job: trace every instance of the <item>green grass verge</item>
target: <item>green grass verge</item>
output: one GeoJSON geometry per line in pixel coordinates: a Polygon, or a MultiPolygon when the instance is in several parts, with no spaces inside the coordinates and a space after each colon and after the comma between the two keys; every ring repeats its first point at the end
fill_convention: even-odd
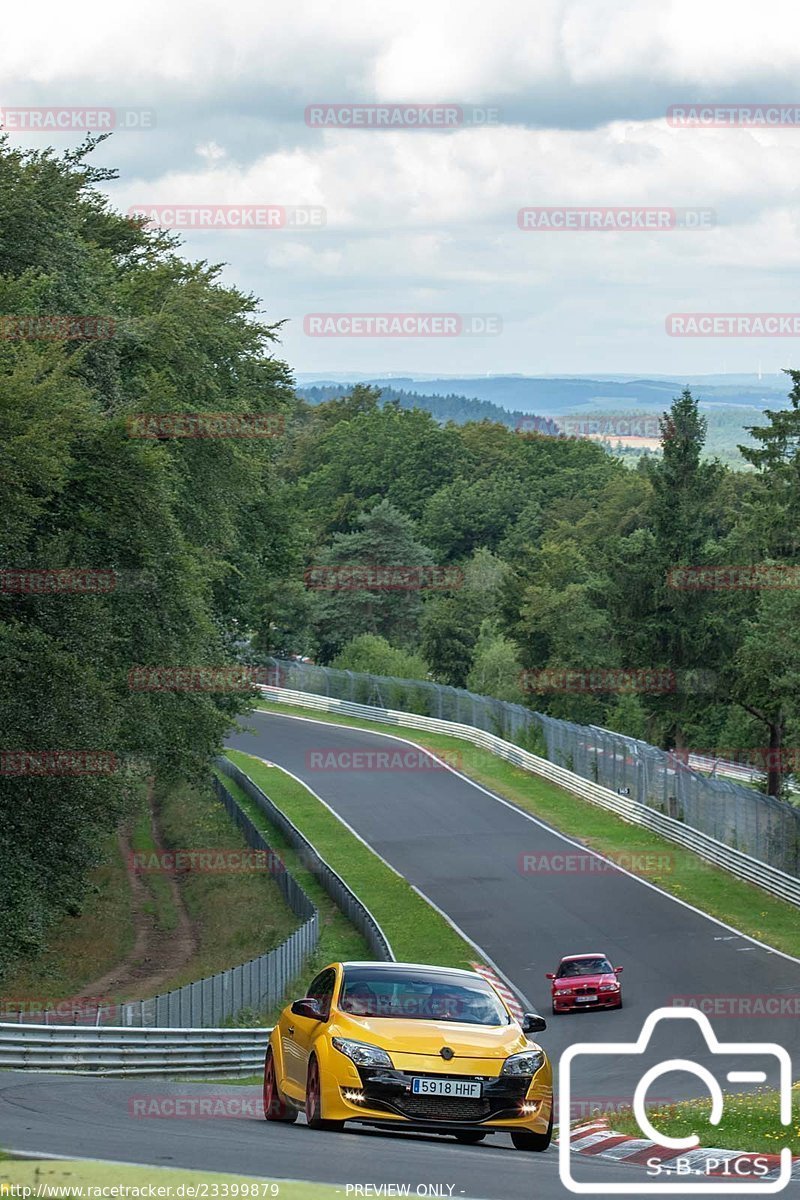
{"type": "Polygon", "coordinates": [[[115,834],[106,837],[101,851],[105,862],[90,873],[89,888],[80,915],[62,917],[48,933],[48,949],[36,957],[21,963],[2,978],[2,996],[15,998],[22,1003],[29,999],[33,1004],[45,1000],[52,1003],[75,997],[88,981],[102,977],[131,952],[134,941],[130,888],[125,863],[115,834]]]}
{"type": "MultiPolygon", "coordinates": [[[[275,879],[270,873],[226,871],[215,872],[189,871],[180,876],[181,896],[197,937],[197,949],[191,960],[167,984],[171,988],[211,975],[265,953],[285,940],[298,926],[299,920],[286,903],[275,879]]],[[[197,787],[184,784],[156,790],[159,829],[166,848],[179,850],[240,850],[246,847],[244,836],[233,823],[209,786],[197,787]]]]}
{"type": "Polygon", "coordinates": [[[229,758],[248,774],[303,833],[328,863],[346,882],[369,909],[384,931],[398,960],[435,963],[466,968],[476,957],[476,952],[435,909],[416,893],[408,882],[384,863],[375,853],[348,831],[334,814],[322,804],[302,785],[276,767],[269,767],[259,760],[239,751],[228,751],[229,758]]]}
{"type": "MultiPolygon", "coordinates": [[[[800,1155],[800,1117],[797,1112],[800,1101],[800,1082],[793,1086],[793,1123],[789,1126],[781,1126],[779,1116],[779,1093],[762,1088],[753,1093],[726,1095],[722,1121],[717,1127],[709,1126],[710,1100],[706,1098],[657,1107],[648,1112],[649,1119],[660,1133],[670,1137],[681,1137],[696,1134],[707,1147],[776,1154],[787,1144],[795,1155],[800,1155]]],[[[632,1113],[607,1115],[611,1127],[618,1132],[642,1136],[632,1113]]]]}
{"type": "MultiPolygon", "coordinates": [[[[291,984],[286,993],[298,997],[305,986],[317,971],[331,961],[369,959],[371,955],[365,940],[301,861],[281,832],[267,821],[260,809],[233,780],[217,771],[231,793],[259,830],[318,909],[320,922],[320,938],[316,949],[304,966],[302,976],[291,984]]],[[[241,1026],[259,1026],[273,1023],[286,1001],[282,1001],[274,1009],[261,1012],[245,1010],[233,1024],[241,1026]]],[[[225,1082],[249,1082],[236,1079],[225,1082]]]]}
{"type": "MultiPolygon", "coordinates": [[[[143,910],[151,919],[155,928],[163,932],[173,932],[178,926],[178,913],[167,877],[159,872],[146,872],[141,875],[142,884],[147,896],[142,905],[143,910]]],[[[152,816],[150,807],[143,799],[136,811],[131,830],[131,847],[133,851],[156,852],[157,848],[152,825],[152,816]]]]}
{"type": "Polygon", "coordinates": [[[254,1177],[263,1180],[257,1194],[264,1200],[277,1196],[282,1200],[324,1200],[337,1194],[335,1187],[315,1183],[274,1181],[264,1176],[255,1177],[159,1167],[136,1167],[109,1162],[6,1159],[0,1166],[0,1197],[20,1194],[19,1189],[26,1186],[32,1189],[29,1194],[35,1195],[39,1185],[44,1195],[48,1189],[66,1198],[101,1194],[96,1189],[112,1187],[131,1188],[130,1194],[147,1195],[149,1185],[153,1186],[156,1196],[159,1188],[170,1189],[163,1194],[175,1197],[181,1194],[214,1197],[250,1195],[254,1177]],[[177,1191],[179,1185],[185,1185],[183,1194],[177,1191]],[[70,1194],[59,1189],[75,1188],[70,1194]]]}
{"type": "MultiPolygon", "coordinates": [[[[182,874],[179,889],[197,940],[197,950],[185,965],[154,988],[144,982],[115,990],[114,1000],[136,1000],[208,976],[258,956],[284,941],[299,924],[272,876],[264,872],[193,872],[182,874]]],[[[51,933],[49,950],[24,964],[2,980],[2,995],[33,1003],[71,998],[126,959],[134,944],[130,882],[115,834],[105,843],[106,864],[92,873],[92,886],[80,916],[63,918],[51,933]]],[[[198,788],[184,784],[166,788],[156,784],[155,797],[161,839],[168,849],[245,849],[244,837],[231,821],[209,785],[198,788]]],[[[178,922],[174,900],[165,875],[146,871],[140,875],[149,893],[145,908],[162,938],[167,940],[178,922]]],[[[136,850],[154,850],[155,844],[143,788],[130,815],[131,843],[136,850]]]]}
{"type": "MultiPolygon", "coordinates": [[[[447,751],[449,761],[457,763],[464,774],[582,844],[615,859],[628,870],[703,911],[777,949],[800,958],[800,923],[797,908],[707,863],[689,851],[621,818],[458,738],[385,725],[360,719],[325,714],[324,723],[369,729],[382,734],[395,734],[435,751],[447,751]],[[661,869],[652,869],[653,862],[663,864],[661,869]]],[[[262,702],[258,707],[277,713],[291,713],[315,720],[322,718],[300,707],[262,702]]]]}

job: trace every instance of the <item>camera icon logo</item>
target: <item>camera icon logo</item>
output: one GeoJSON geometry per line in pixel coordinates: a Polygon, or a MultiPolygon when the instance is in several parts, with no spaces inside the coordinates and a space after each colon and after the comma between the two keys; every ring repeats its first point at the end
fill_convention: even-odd
{"type": "MultiPolygon", "coordinates": [[[[717,1176],[707,1182],[675,1182],[589,1183],[576,1180],[572,1173],[573,1158],[569,1135],[574,1061],[580,1057],[613,1056],[616,1063],[621,1057],[642,1055],[647,1049],[655,1028],[660,1022],[691,1021],[698,1027],[711,1054],[777,1060],[778,1069],[780,1122],[784,1127],[791,1124],[791,1059],[785,1048],[775,1043],[723,1043],[718,1040],[708,1018],[695,1009],[665,1007],[656,1010],[647,1017],[635,1043],[576,1043],[561,1055],[559,1074],[559,1172],[563,1186],[572,1193],[582,1195],[630,1195],[708,1192],[712,1187],[715,1194],[774,1194],[784,1189],[791,1179],[792,1155],[788,1146],[781,1149],[779,1176],[761,1184],[751,1177],[737,1181],[724,1181],[717,1176]]],[[[707,1067],[688,1059],[674,1058],[659,1063],[642,1074],[632,1097],[633,1113],[643,1137],[669,1149],[691,1151],[701,1144],[700,1136],[669,1137],[657,1131],[648,1118],[646,1104],[647,1091],[657,1079],[669,1072],[691,1073],[703,1081],[711,1097],[710,1126],[717,1126],[723,1117],[724,1097],[719,1081],[707,1067]]],[[[763,1084],[768,1080],[765,1070],[729,1070],[724,1078],[731,1084],[763,1084]]]]}

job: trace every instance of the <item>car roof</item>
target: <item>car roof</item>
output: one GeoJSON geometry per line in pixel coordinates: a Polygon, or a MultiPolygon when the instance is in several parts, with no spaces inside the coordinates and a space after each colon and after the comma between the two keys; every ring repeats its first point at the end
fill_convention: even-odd
{"type": "Polygon", "coordinates": [[[377,971],[392,971],[398,969],[406,969],[451,975],[456,974],[471,978],[483,978],[477,972],[456,968],[440,966],[433,964],[423,964],[391,961],[391,962],[364,960],[366,961],[345,961],[340,964],[343,968],[356,967],[362,967],[377,971]]]}
{"type": "Polygon", "coordinates": [[[602,952],[593,952],[591,953],[574,954],[563,956],[561,960],[562,962],[589,958],[607,958],[608,956],[602,952]]]}

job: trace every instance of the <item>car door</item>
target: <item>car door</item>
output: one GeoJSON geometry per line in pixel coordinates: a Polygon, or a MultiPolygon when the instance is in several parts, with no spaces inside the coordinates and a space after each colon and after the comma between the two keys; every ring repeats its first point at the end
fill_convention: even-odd
{"type": "Polygon", "coordinates": [[[318,975],[309,986],[306,996],[319,1002],[322,1015],[321,1021],[287,1012],[285,1026],[282,1030],[282,1039],[284,1062],[288,1081],[303,1094],[305,1090],[308,1062],[312,1039],[319,1031],[321,1025],[329,1019],[332,999],[336,980],[336,971],[332,968],[327,968],[318,975]]]}

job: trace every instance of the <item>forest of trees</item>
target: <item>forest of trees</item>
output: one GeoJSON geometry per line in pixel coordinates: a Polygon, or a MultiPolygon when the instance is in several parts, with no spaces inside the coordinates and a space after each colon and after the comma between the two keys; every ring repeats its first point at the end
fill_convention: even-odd
{"type": "MultiPolygon", "coordinates": [[[[403,409],[418,408],[430,413],[438,422],[461,424],[479,421],[493,421],[521,433],[538,431],[557,436],[561,430],[572,431],[590,429],[593,421],[598,429],[634,430],[645,427],[649,436],[661,409],[656,407],[652,389],[643,389],[650,406],[618,408],[612,403],[589,402],[581,396],[578,406],[564,408],[562,396],[531,396],[534,411],[504,407],[492,401],[452,392],[444,394],[426,391],[432,385],[421,380],[411,381],[414,389],[380,385],[380,404],[392,403],[403,409]]],[[[752,448],[753,442],[748,430],[760,420],[763,406],[754,404],[758,393],[738,392],[733,396],[742,395],[752,403],[725,402],[725,387],[705,385],[699,397],[707,427],[704,458],[714,457],[731,466],[746,470],[749,465],[738,448],[743,444],[752,448]],[[714,397],[708,404],[702,403],[706,396],[714,397]]],[[[312,405],[347,396],[351,385],[330,383],[297,387],[296,394],[312,405]]],[[[606,449],[630,462],[657,454],[658,450],[623,443],[611,433],[605,441],[606,449]]],[[[519,390],[524,381],[516,380],[519,390]]]]}
{"type": "MultiPolygon", "coordinates": [[[[665,747],[793,747],[800,732],[800,594],[795,586],[696,590],[670,587],[668,572],[678,566],[775,563],[800,576],[800,372],[790,372],[787,407],[764,415],[745,473],[702,458],[706,426],[690,393],[678,396],[661,420],[663,454],[629,468],[594,442],[516,431],[494,420],[446,424],[362,385],[315,405],[296,395],[289,369],[274,352],[278,326],[258,321],[258,300],[222,283],[220,267],[183,260],[174,237],[116,214],[98,187],[109,175],[90,166],[91,143],[66,156],[16,150],[0,138],[0,304],[5,315],[83,314],[113,320],[113,337],[10,335],[0,338],[0,470],[3,486],[1,567],[7,571],[72,569],[114,572],[119,585],[107,592],[35,594],[0,588],[2,746],[5,751],[105,751],[169,777],[201,779],[247,695],[240,691],[134,690],[128,676],[136,666],[215,666],[235,662],[246,645],[252,657],[304,653],[323,663],[441,681],[646,738],[665,747]],[[538,693],[522,689],[522,672],[546,668],[672,670],[679,684],[673,692],[538,693]],[[134,414],[279,414],[286,430],[281,437],[132,437],[134,414]],[[332,589],[308,586],[315,570],[358,565],[450,569],[448,587],[332,589]]],[[[52,776],[17,773],[6,766],[0,774],[0,967],[43,946],[52,920],[78,908],[103,839],[127,813],[127,772],[52,776]]],[[[777,795],[784,781],[774,769],[766,784],[777,795]]]]}
{"type": "MultiPolygon", "coordinates": [[[[795,539],[800,492],[800,374],[793,373],[787,410],[765,414],[765,425],[754,433],[757,449],[744,450],[754,470],[739,473],[701,457],[707,428],[690,393],[684,391],[661,418],[662,454],[629,470],[594,442],[532,434],[522,437],[495,422],[440,426],[425,413],[379,404],[376,390],[356,385],[348,395],[297,412],[287,437],[282,472],[297,501],[306,562],[459,565],[458,585],[447,591],[315,591],[290,580],[268,624],[258,630],[259,646],[274,653],[300,652],[337,666],[401,675],[398,650],[412,656],[427,678],[531,704],[540,710],[581,723],[599,724],[669,747],[763,749],[797,744],[800,655],[800,545],[795,539]],[[664,692],[532,692],[520,687],[521,673],[550,668],[672,671],[676,686],[664,692]],[[670,572],[678,566],[770,564],[779,564],[778,587],[676,587],[670,572]]],[[[774,771],[767,784],[777,794],[783,784],[774,771]]]]}
{"type": "MultiPolygon", "coordinates": [[[[556,419],[540,416],[519,410],[508,410],[490,401],[475,399],[456,393],[424,395],[416,391],[380,386],[380,405],[393,404],[402,409],[417,408],[430,413],[440,423],[452,421],[457,424],[480,421],[493,421],[517,430],[538,430],[554,435],[559,432],[556,419]]],[[[313,406],[332,399],[341,399],[348,395],[352,389],[351,385],[331,384],[300,387],[296,389],[297,396],[313,406]]]]}

